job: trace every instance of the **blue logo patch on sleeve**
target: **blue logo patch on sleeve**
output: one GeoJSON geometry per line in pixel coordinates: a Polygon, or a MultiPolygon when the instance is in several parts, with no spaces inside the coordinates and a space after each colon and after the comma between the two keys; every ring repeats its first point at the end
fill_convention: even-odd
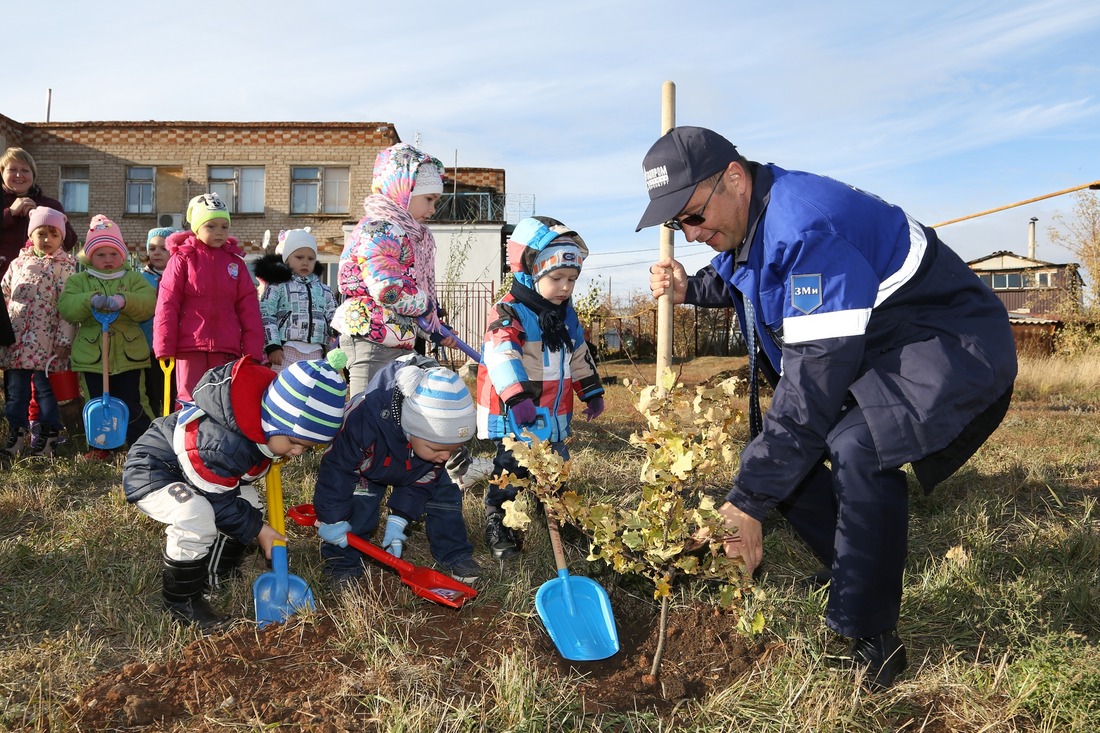
{"type": "Polygon", "coordinates": [[[791,275],[791,304],[793,308],[804,313],[809,314],[821,306],[823,302],[822,274],[791,275]]]}

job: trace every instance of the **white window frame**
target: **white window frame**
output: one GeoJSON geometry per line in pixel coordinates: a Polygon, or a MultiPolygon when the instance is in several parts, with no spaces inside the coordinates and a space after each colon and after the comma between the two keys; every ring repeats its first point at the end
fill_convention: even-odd
{"type": "Polygon", "coordinates": [[[210,165],[208,169],[208,188],[210,192],[218,194],[227,205],[231,213],[249,214],[253,213],[264,214],[266,175],[264,166],[226,165],[210,165]],[[258,181],[254,175],[258,171],[258,181]]]}
{"type": "Polygon", "coordinates": [[[350,210],[350,166],[297,165],[290,168],[290,215],[314,215],[347,214],[350,210]]]}
{"type": "Polygon", "coordinates": [[[127,166],[126,171],[125,194],[125,214],[154,214],[156,210],[156,166],[127,166]],[[143,177],[139,178],[134,176],[135,171],[145,171],[149,171],[148,178],[143,177]],[[147,190],[147,201],[145,194],[147,190]]]}
{"type": "Polygon", "coordinates": [[[67,213],[88,213],[89,209],[90,175],[90,165],[61,165],[58,189],[60,193],[60,202],[67,213]]]}

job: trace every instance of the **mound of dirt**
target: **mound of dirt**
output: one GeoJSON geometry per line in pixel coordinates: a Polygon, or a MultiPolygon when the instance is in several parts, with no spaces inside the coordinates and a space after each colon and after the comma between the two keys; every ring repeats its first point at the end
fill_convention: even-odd
{"type": "MultiPolygon", "coordinates": [[[[392,671],[372,670],[364,660],[343,650],[338,624],[323,612],[260,629],[243,622],[227,632],[191,642],[178,659],[154,664],[132,663],[97,677],[63,709],[78,730],[118,730],[123,729],[213,731],[236,725],[266,725],[328,732],[375,730],[362,708],[361,692],[379,696],[401,688],[392,671]]],[[[483,671],[519,645],[528,645],[533,658],[545,661],[544,672],[564,678],[579,671],[585,674],[580,686],[586,710],[623,712],[650,709],[667,716],[682,699],[698,699],[733,682],[768,652],[762,645],[751,644],[735,632],[736,616],[705,606],[673,610],[659,679],[649,677],[650,667],[657,645],[657,618],[618,623],[621,650],[609,659],[588,663],[568,662],[558,655],[550,639],[536,622],[531,630],[501,622],[497,607],[476,601],[457,611],[423,604],[410,612],[405,637],[419,659],[441,675],[443,696],[482,698],[489,683],[483,671]]]]}

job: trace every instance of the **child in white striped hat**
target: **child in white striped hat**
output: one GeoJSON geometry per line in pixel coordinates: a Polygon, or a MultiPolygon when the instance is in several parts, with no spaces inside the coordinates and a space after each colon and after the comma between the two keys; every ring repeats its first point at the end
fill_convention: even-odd
{"type": "Polygon", "coordinates": [[[476,433],[476,411],[470,391],[458,375],[428,358],[414,355],[399,358],[374,374],[365,391],[354,397],[346,413],[344,427],[322,458],[313,499],[328,576],[339,585],[363,575],[365,555],[347,544],[348,532],[367,539],[376,529],[380,516],[380,505],[388,487],[393,487],[388,500],[389,512],[381,545],[397,558],[402,555],[410,523],[425,517],[425,532],[434,560],[455,578],[468,584],[479,580],[483,570],[476,562],[463,517],[461,491],[446,470],[446,461],[476,433]]]}

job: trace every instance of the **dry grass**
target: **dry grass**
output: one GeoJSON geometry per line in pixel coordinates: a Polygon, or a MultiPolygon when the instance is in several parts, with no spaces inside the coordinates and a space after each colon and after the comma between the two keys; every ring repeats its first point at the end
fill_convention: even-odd
{"type": "MultiPolygon", "coordinates": [[[[1023,362],[1013,407],[1001,428],[971,462],[930,496],[911,491],[912,519],[901,632],[909,650],[910,670],[894,689],[879,695],[864,695],[831,659],[844,643],[822,627],[825,594],[799,592],[792,580],[816,569],[814,561],[780,521],[766,525],[765,569],[754,604],[768,619],[764,638],[778,650],[735,684],[703,700],[682,702],[674,724],[644,711],[594,717],[586,715],[571,682],[546,679],[521,642],[480,671],[496,693],[481,704],[459,703],[434,688],[441,668],[455,661],[441,656],[434,667],[403,668],[408,630],[394,619],[416,608],[406,593],[347,594],[325,600],[343,630],[339,648],[371,660],[376,674],[392,680],[392,688],[366,694],[375,681],[353,676],[331,695],[368,698],[378,730],[831,731],[862,732],[1097,731],[1100,722],[1100,363],[1082,360],[1023,362]]],[[[162,529],[123,503],[117,467],[63,459],[49,465],[26,460],[2,471],[0,489],[0,729],[67,731],[58,708],[98,674],[134,660],[147,661],[176,657],[195,635],[170,624],[160,611],[154,565],[162,543],[162,529]]],[[[627,496],[635,489],[639,455],[625,440],[641,423],[622,384],[609,386],[607,414],[594,424],[580,423],[572,448],[578,489],[627,496]]],[[[540,630],[531,618],[530,589],[546,578],[547,556],[526,554],[483,591],[483,600],[499,608],[519,640],[540,630]]],[[[309,500],[316,459],[287,467],[287,505],[309,500]]],[[[316,589],[323,585],[318,559],[300,533],[291,538],[295,569],[316,589]]],[[[744,359],[701,359],[685,365],[680,377],[690,385],[743,365],[744,359]]],[[[252,589],[242,582],[218,600],[223,607],[249,615],[252,589]]],[[[654,379],[653,365],[601,364],[605,376],[654,379]]],[[[474,536],[480,535],[480,491],[467,495],[467,516],[474,536]]],[[[709,598],[707,587],[678,588],[680,601],[709,598]]],[[[259,721],[237,730],[267,730],[259,721]]]]}

